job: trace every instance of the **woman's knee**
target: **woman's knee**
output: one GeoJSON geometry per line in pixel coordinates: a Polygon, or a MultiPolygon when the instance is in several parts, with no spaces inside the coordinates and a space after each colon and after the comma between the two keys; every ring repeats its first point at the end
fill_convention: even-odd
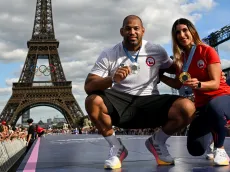
{"type": "Polygon", "coordinates": [[[195,156],[200,156],[204,154],[206,150],[206,148],[204,148],[204,147],[201,143],[197,141],[192,141],[194,142],[188,142],[187,145],[187,149],[190,155],[195,156]]]}

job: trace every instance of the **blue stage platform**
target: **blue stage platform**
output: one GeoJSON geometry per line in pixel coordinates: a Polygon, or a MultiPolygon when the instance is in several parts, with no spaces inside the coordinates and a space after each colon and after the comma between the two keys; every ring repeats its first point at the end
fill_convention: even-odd
{"type": "MultiPolygon", "coordinates": [[[[18,172],[84,172],[109,172],[107,171],[116,172],[230,172],[230,167],[228,166],[219,167],[213,166],[211,161],[206,160],[204,156],[197,157],[193,157],[189,155],[186,149],[186,137],[180,136],[176,136],[169,138],[167,142],[170,146],[168,149],[171,155],[176,158],[175,165],[173,166],[158,166],[156,163],[154,158],[146,148],[144,144],[145,140],[150,136],[128,135],[118,135],[128,150],[129,154],[127,158],[124,160],[122,168],[117,170],[104,170],[103,167],[104,160],[107,158],[109,150],[108,144],[104,139],[104,138],[98,135],[49,135],[45,137],[37,140],[26,156],[18,169],[18,172]]],[[[226,150],[230,156],[230,138],[226,138],[225,144],[226,150]]]]}

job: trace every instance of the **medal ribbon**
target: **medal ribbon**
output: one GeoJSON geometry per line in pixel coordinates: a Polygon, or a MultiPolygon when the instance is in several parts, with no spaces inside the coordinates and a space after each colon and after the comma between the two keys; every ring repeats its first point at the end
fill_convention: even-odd
{"type": "Polygon", "coordinates": [[[140,48],[137,53],[135,58],[132,57],[132,56],[124,46],[123,47],[124,51],[126,55],[130,60],[133,64],[134,63],[136,62],[137,63],[138,58],[141,47],[140,48]]]}
{"type": "Polygon", "coordinates": [[[196,49],[196,45],[193,45],[191,50],[189,54],[189,56],[187,62],[185,58],[184,59],[183,72],[187,72],[191,62],[196,49]]]}

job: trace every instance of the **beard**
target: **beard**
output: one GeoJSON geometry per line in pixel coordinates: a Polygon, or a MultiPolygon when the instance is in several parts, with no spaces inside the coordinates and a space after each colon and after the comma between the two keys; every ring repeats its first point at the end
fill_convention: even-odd
{"type": "Polygon", "coordinates": [[[141,41],[142,40],[137,39],[135,40],[130,40],[127,38],[125,38],[124,41],[127,46],[133,46],[134,47],[139,45],[141,41]]]}

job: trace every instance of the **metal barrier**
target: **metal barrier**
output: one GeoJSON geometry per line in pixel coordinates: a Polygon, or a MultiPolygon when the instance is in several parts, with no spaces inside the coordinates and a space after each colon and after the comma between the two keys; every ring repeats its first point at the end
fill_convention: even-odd
{"type": "Polygon", "coordinates": [[[26,141],[22,139],[12,139],[14,140],[4,141],[0,142],[0,172],[7,172],[16,162],[22,155],[25,151],[26,149],[26,141]]]}

